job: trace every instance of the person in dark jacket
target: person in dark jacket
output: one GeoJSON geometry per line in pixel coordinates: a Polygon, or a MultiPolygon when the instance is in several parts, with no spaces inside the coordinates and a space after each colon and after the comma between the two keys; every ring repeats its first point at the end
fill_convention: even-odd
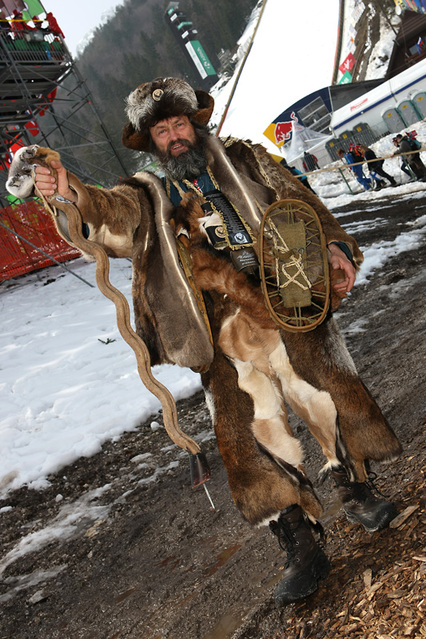
{"type": "Polygon", "coordinates": [[[302,175],[304,174],[293,166],[289,166],[286,160],[283,158],[280,163],[284,168],[291,172],[294,176],[298,178],[302,184],[308,188],[314,193],[316,194],[316,193],[310,184],[306,175],[302,175]]]}
{"type": "Polygon", "coordinates": [[[419,152],[414,149],[407,135],[398,134],[393,140],[394,144],[398,149],[393,156],[400,155],[414,174],[418,181],[426,181],[426,167],[421,160],[419,152]]]}
{"type": "Polygon", "coordinates": [[[314,155],[309,153],[306,151],[304,152],[303,163],[303,167],[306,172],[311,172],[320,168],[318,164],[318,159],[314,155]]]}
{"type": "Polygon", "coordinates": [[[390,175],[383,170],[384,159],[378,159],[374,151],[370,148],[364,145],[358,145],[364,157],[368,164],[368,168],[370,173],[377,183],[380,189],[387,185],[381,180],[376,176],[381,176],[389,181],[391,186],[397,186],[395,179],[390,175]]]}

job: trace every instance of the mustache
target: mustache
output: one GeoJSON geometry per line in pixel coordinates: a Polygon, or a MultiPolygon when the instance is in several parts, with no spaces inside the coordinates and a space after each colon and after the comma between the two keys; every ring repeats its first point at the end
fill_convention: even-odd
{"type": "Polygon", "coordinates": [[[172,141],[168,144],[167,151],[168,152],[170,153],[171,149],[174,144],[181,144],[185,146],[189,149],[193,147],[193,145],[189,140],[181,138],[172,141]]]}

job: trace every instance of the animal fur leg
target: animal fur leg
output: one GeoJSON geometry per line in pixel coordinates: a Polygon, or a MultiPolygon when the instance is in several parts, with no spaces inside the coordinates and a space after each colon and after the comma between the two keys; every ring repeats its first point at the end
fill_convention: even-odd
{"type": "Polygon", "coordinates": [[[333,401],[329,393],[317,389],[298,376],[291,365],[284,345],[281,338],[276,347],[269,357],[270,362],[280,381],[285,399],[294,411],[298,415],[306,422],[311,432],[320,444],[329,464],[337,466],[339,462],[336,451],[336,424],[337,412],[333,401]]]}
{"type": "Polygon", "coordinates": [[[227,471],[229,484],[234,501],[246,520],[255,525],[267,523],[289,505],[298,504],[315,520],[321,513],[321,506],[309,481],[300,467],[302,456],[300,446],[293,437],[287,423],[278,387],[268,375],[271,371],[265,351],[268,347],[268,337],[275,343],[279,331],[260,331],[260,337],[253,329],[248,319],[237,313],[228,321],[221,319],[213,323],[218,344],[214,360],[209,369],[202,377],[204,387],[211,398],[213,418],[219,450],[227,471]],[[229,359],[237,354],[241,356],[236,369],[229,359]],[[249,353],[256,359],[256,366],[251,365],[249,353]],[[263,401],[265,391],[271,405],[263,401]],[[234,333],[235,328],[240,340],[233,339],[234,333]],[[284,458],[278,461],[277,449],[284,458]],[[245,355],[243,347],[248,349],[245,355]],[[257,382],[260,386],[256,392],[257,382]]]}
{"type": "Polygon", "coordinates": [[[285,468],[278,465],[272,457],[261,451],[252,431],[254,413],[253,402],[247,393],[239,389],[237,372],[223,354],[218,352],[208,372],[202,376],[205,389],[211,393],[211,399],[214,409],[214,423],[218,446],[228,475],[228,481],[234,502],[246,520],[253,525],[268,523],[271,519],[275,519],[282,510],[293,504],[298,504],[315,519],[321,514],[322,509],[310,483],[303,474],[289,465],[285,468]]]}
{"type": "Polygon", "coordinates": [[[368,460],[381,461],[389,461],[401,454],[401,446],[393,431],[374,399],[357,374],[356,368],[334,321],[331,317],[313,331],[302,335],[285,333],[283,337],[290,362],[296,373],[318,391],[329,393],[337,412],[336,439],[336,453],[349,472],[351,481],[364,482],[367,477],[366,464],[368,460]]]}

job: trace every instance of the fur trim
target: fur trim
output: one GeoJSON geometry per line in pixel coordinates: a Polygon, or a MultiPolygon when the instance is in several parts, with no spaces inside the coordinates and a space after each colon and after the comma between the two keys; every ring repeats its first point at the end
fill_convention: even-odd
{"type": "Polygon", "coordinates": [[[185,115],[202,124],[207,124],[211,116],[214,105],[214,100],[209,94],[203,91],[194,91],[188,83],[179,78],[158,78],[151,82],[145,83],[136,88],[127,98],[126,113],[130,121],[124,128],[122,138],[123,145],[134,150],[149,151],[149,129],[160,121],[174,116],[185,115]]]}
{"type": "Polygon", "coordinates": [[[148,127],[152,126],[157,122],[168,117],[179,114],[183,114],[192,115],[197,111],[198,105],[197,99],[194,91],[186,82],[177,78],[158,78],[152,82],[142,84],[128,96],[126,113],[131,123],[136,130],[140,131],[142,127],[148,127]]]}

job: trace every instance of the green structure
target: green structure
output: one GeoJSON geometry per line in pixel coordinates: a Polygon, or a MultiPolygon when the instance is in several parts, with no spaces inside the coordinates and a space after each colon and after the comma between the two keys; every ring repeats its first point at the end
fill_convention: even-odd
{"type": "Polygon", "coordinates": [[[198,32],[191,21],[180,11],[178,2],[171,2],[168,7],[165,13],[165,18],[184,53],[189,63],[193,65],[197,71],[201,79],[201,85],[207,89],[217,82],[218,78],[217,73],[203,48],[198,36],[198,32]]]}

